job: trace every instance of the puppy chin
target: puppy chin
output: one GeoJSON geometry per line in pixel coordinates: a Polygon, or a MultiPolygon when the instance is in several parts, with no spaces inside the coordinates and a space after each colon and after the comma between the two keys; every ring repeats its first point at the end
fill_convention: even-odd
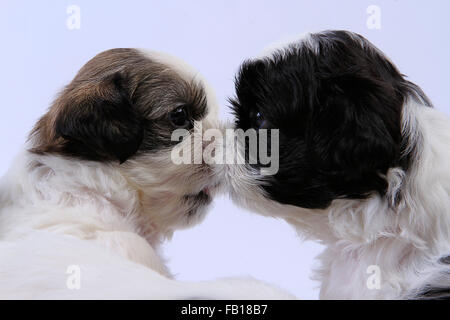
{"type": "MultiPolygon", "coordinates": [[[[286,208],[291,206],[281,204],[276,201],[271,199],[270,195],[263,188],[270,184],[273,177],[269,175],[262,175],[260,167],[245,162],[245,154],[247,151],[243,145],[238,144],[243,142],[235,140],[235,145],[232,146],[233,150],[231,150],[229,145],[224,146],[224,153],[235,155],[231,162],[220,167],[219,175],[221,183],[219,186],[219,192],[225,192],[235,204],[241,207],[266,216],[289,217],[286,208]]],[[[234,124],[225,123],[222,129],[223,131],[236,129],[234,124]]]]}

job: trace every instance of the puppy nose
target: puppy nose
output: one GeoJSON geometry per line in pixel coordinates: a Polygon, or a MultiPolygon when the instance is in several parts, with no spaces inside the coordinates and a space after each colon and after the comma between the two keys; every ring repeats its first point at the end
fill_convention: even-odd
{"type": "Polygon", "coordinates": [[[224,152],[224,142],[225,132],[222,127],[221,123],[216,119],[205,121],[202,128],[202,159],[204,164],[209,165],[218,165],[223,164],[223,160],[222,160],[224,152]]]}

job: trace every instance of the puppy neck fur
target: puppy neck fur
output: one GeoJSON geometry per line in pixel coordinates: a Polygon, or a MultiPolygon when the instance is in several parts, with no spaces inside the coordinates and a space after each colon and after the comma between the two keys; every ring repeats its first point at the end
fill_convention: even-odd
{"type": "Polygon", "coordinates": [[[147,206],[145,212],[141,203],[145,193],[129,182],[125,175],[118,170],[116,164],[110,164],[73,160],[59,156],[38,155],[25,151],[17,157],[14,165],[1,182],[0,202],[3,206],[0,211],[8,211],[8,214],[0,214],[0,235],[4,239],[25,235],[31,230],[45,230],[91,241],[108,248],[131,260],[145,265],[167,276],[168,272],[158,252],[158,248],[161,241],[171,236],[173,230],[167,222],[158,221],[158,215],[152,215],[152,206],[147,206]]]}

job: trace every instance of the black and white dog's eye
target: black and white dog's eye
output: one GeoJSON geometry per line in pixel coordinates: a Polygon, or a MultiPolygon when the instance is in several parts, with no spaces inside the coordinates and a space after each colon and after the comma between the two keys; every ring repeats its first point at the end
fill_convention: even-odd
{"type": "Polygon", "coordinates": [[[263,128],[266,122],[263,115],[260,111],[259,111],[255,113],[253,119],[254,126],[256,129],[260,129],[263,128]]]}
{"type": "Polygon", "coordinates": [[[189,113],[186,107],[187,106],[181,106],[176,108],[169,113],[169,119],[172,124],[176,127],[181,128],[187,128],[191,126],[192,122],[190,118],[189,113]]]}

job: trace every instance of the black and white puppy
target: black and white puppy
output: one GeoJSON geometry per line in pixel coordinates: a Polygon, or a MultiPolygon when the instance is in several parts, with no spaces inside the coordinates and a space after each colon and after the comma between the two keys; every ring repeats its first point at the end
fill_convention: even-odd
{"type": "Polygon", "coordinates": [[[418,86],[408,81],[382,52],[360,35],[344,31],[328,31],[309,35],[303,39],[264,57],[247,61],[242,66],[236,80],[236,96],[232,101],[238,129],[279,129],[279,171],[273,176],[255,176],[254,165],[246,170],[230,168],[229,180],[231,196],[239,203],[265,215],[283,217],[307,238],[320,241],[327,247],[319,257],[321,264],[316,276],[321,282],[320,298],[342,299],[351,298],[362,299],[441,298],[450,296],[450,123],[447,117],[432,107],[428,99],[418,86]]]}
{"type": "Polygon", "coordinates": [[[37,123],[32,132],[27,148],[17,159],[8,173],[0,182],[0,298],[73,299],[109,298],[142,299],[212,298],[217,299],[291,298],[286,293],[252,280],[225,280],[208,283],[181,283],[172,279],[157,251],[161,241],[170,237],[174,230],[200,222],[220,181],[214,167],[205,163],[177,165],[170,155],[175,148],[186,146],[194,152],[202,152],[203,144],[195,146],[192,139],[172,142],[172,132],[177,129],[186,129],[193,135],[201,135],[202,131],[216,126],[215,117],[217,112],[214,97],[198,74],[181,61],[167,55],[145,52],[134,49],[112,49],[99,54],[85,64],[72,81],[59,95],[49,110],[37,123]]]}

